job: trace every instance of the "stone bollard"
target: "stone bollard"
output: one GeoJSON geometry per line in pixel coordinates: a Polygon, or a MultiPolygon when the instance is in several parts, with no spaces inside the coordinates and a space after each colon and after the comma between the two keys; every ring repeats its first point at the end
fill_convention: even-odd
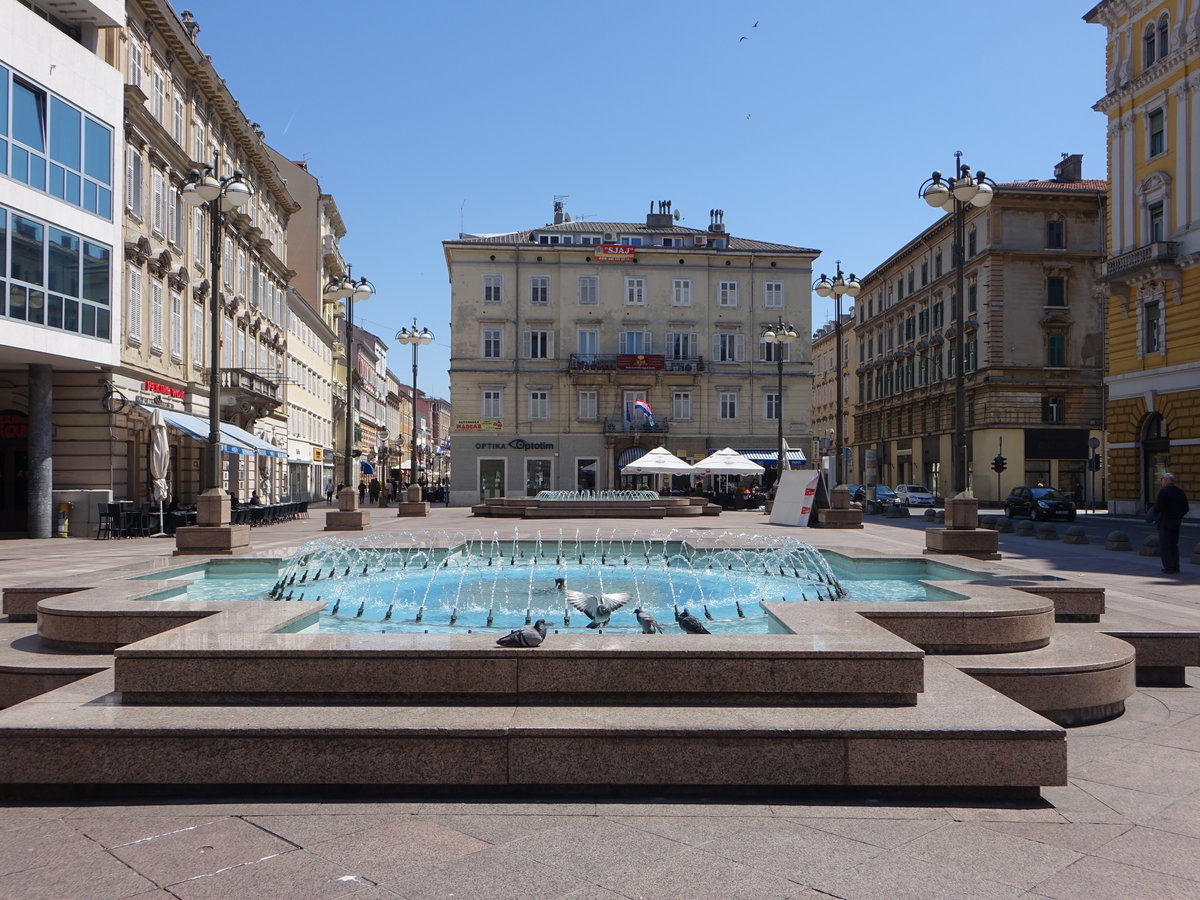
{"type": "Polygon", "coordinates": [[[1013,533],[1013,525],[1012,520],[1007,517],[997,517],[996,521],[995,530],[999,533],[1013,533]]]}
{"type": "Polygon", "coordinates": [[[1020,536],[1035,536],[1035,529],[1032,521],[1026,519],[1021,521],[1016,525],[1015,533],[1020,536]]]}
{"type": "Polygon", "coordinates": [[[1044,523],[1037,527],[1036,536],[1037,540],[1058,540],[1058,535],[1056,526],[1052,523],[1044,523]]]}
{"type": "Polygon", "coordinates": [[[997,531],[997,517],[990,515],[988,516],[981,517],[979,527],[997,531]]]}
{"type": "Polygon", "coordinates": [[[938,524],[945,524],[945,509],[934,510],[935,514],[935,522],[938,524]]]}
{"type": "Polygon", "coordinates": [[[1108,534],[1105,544],[1105,549],[1116,551],[1131,551],[1132,547],[1128,537],[1124,532],[1118,531],[1113,531],[1108,534]]]}
{"type": "Polygon", "coordinates": [[[1069,526],[1062,541],[1067,544],[1081,544],[1085,545],[1089,543],[1085,527],[1080,526],[1069,526]]]}
{"type": "Polygon", "coordinates": [[[1160,542],[1157,534],[1150,534],[1144,539],[1139,552],[1140,556],[1156,557],[1160,555],[1160,542]]]}
{"type": "Polygon", "coordinates": [[[902,506],[889,505],[884,508],[884,516],[888,518],[908,518],[911,514],[910,510],[906,507],[902,506]]]}
{"type": "Polygon", "coordinates": [[[936,522],[937,518],[937,511],[932,508],[926,508],[923,514],[923,519],[926,521],[936,522]]]}

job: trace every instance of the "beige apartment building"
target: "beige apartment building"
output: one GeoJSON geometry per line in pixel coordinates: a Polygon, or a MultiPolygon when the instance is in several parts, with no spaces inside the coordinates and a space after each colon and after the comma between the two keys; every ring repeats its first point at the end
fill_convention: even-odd
{"type": "Polygon", "coordinates": [[[620,467],[660,444],[684,458],[696,459],[729,445],[774,466],[780,417],[792,448],[811,447],[811,279],[817,250],[744,238],[727,232],[723,210],[711,210],[707,229],[682,227],[668,202],[660,202],[639,222],[574,221],[558,202],[550,225],[499,234],[465,235],[443,243],[452,289],[451,401],[453,405],[451,503],[462,506],[490,497],[532,495],[543,489],[600,490],[621,487],[620,467]],[[760,339],[766,326],[783,319],[801,336],[792,345],[768,344],[760,339]],[[782,346],[785,390],[780,397],[776,351],[782,346]]]}
{"type": "Polygon", "coordinates": [[[204,480],[201,471],[208,434],[210,313],[214,292],[218,296],[221,339],[222,486],[244,499],[254,490],[267,502],[285,497],[288,491],[286,414],[282,389],[286,357],[287,286],[292,274],[287,264],[287,222],[298,207],[272,161],[261,132],[243,113],[198,43],[199,24],[186,12],[180,18],[165,0],[129,0],[125,27],[108,31],[109,50],[125,74],[123,290],[123,317],[119,324],[121,363],[111,371],[107,432],[112,434],[113,469],[124,474],[117,496],[144,499],[148,482],[146,425],[153,407],[163,408],[172,434],[171,495],[185,503],[193,501],[204,480]],[[253,192],[247,204],[225,215],[220,240],[220,284],[211,283],[211,224],[207,208],[186,205],[180,191],[196,164],[215,162],[220,176],[243,170],[253,192]]]}
{"type": "Polygon", "coordinates": [[[998,184],[991,205],[966,213],[964,335],[958,336],[951,314],[955,275],[952,216],[945,215],[861,280],[862,289],[855,306],[854,345],[856,387],[854,460],[847,480],[863,482],[872,456],[878,464],[880,484],[924,483],[943,498],[949,491],[956,366],[964,360],[968,485],[983,502],[1001,499],[1016,485],[1043,483],[1090,501],[1093,481],[1102,498],[1102,480],[1089,477],[1089,440],[1103,436],[1104,292],[1098,289],[1098,266],[1103,256],[1107,182],[1081,178],[1082,157],[1065,155],[1051,178],[998,184]],[[1001,453],[1006,459],[1007,470],[997,478],[991,463],[1001,453]]]}

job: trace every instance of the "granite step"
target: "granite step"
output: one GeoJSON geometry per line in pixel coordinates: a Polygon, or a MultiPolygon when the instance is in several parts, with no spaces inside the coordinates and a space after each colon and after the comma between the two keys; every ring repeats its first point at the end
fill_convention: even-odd
{"type": "Polygon", "coordinates": [[[265,788],[364,785],[377,789],[436,790],[535,787],[540,793],[629,790],[731,792],[752,788],[842,788],[945,789],[979,795],[1033,798],[1041,787],[1067,783],[1065,730],[939,659],[926,659],[925,689],[914,706],[866,707],[431,706],[141,705],[122,703],[108,670],[0,712],[0,790],[12,793],[45,791],[50,785],[265,788]]]}
{"type": "Polygon", "coordinates": [[[1124,640],[1084,629],[1069,630],[1059,627],[1048,646],[1033,650],[1003,654],[943,656],[945,661],[1026,707],[1061,725],[1074,726],[1089,724],[1118,716],[1124,711],[1125,700],[1134,692],[1134,648],[1124,640]]]}
{"type": "Polygon", "coordinates": [[[113,657],[107,654],[83,654],[64,652],[47,647],[38,635],[34,623],[0,621],[0,707],[8,707],[112,667],[113,657]]]}

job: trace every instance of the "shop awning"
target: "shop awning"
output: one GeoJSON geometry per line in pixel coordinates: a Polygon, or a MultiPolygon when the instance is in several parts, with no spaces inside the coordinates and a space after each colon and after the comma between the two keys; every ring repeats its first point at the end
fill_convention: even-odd
{"type": "MultiPolygon", "coordinates": [[[[761,465],[772,465],[777,463],[779,454],[778,449],[741,449],[735,448],[740,455],[761,465]]],[[[803,465],[808,461],[801,450],[789,448],[786,452],[789,465],[803,465]]]]}
{"type": "MultiPolygon", "coordinates": [[[[209,436],[209,422],[205,419],[185,413],[163,408],[161,410],[164,420],[168,426],[198,441],[207,443],[209,436]]],[[[221,428],[222,440],[221,449],[225,452],[243,455],[253,455],[256,451],[232,434],[226,433],[226,424],[222,423],[221,428]]],[[[155,409],[142,405],[142,409],[152,414],[155,409]]]]}
{"type": "Polygon", "coordinates": [[[623,451],[618,458],[617,465],[618,470],[623,468],[638,459],[645,455],[648,451],[639,447],[630,447],[623,451]]]}
{"type": "Polygon", "coordinates": [[[375,475],[375,468],[372,462],[364,460],[360,460],[360,468],[362,473],[366,475],[375,475]]]}
{"type": "Polygon", "coordinates": [[[287,456],[286,452],[253,434],[233,424],[222,422],[220,426],[222,433],[232,440],[235,440],[249,447],[260,456],[283,458],[287,456]]]}

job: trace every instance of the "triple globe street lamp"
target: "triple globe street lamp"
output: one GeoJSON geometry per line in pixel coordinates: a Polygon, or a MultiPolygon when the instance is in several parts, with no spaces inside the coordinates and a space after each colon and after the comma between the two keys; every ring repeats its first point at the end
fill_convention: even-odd
{"type": "Polygon", "coordinates": [[[955,151],[955,177],[947,179],[937,170],[919,186],[918,193],[929,206],[950,213],[953,218],[952,254],[955,271],[955,287],[951,298],[953,334],[946,334],[955,341],[954,435],[951,456],[951,483],[953,494],[959,494],[967,489],[967,460],[965,382],[965,335],[963,310],[965,287],[965,224],[967,212],[973,208],[985,208],[993,201],[995,184],[981,170],[972,175],[970,168],[962,162],[962,151],[955,151]]]}
{"type": "Polygon", "coordinates": [[[793,325],[784,321],[781,316],[776,323],[766,324],[763,328],[761,338],[764,343],[773,348],[771,352],[777,364],[777,401],[776,416],[778,429],[777,438],[777,447],[778,457],[776,478],[773,491],[777,494],[787,463],[784,436],[783,393],[783,374],[784,348],[797,340],[800,336],[793,325]]]}
{"type": "Polygon", "coordinates": [[[418,398],[417,387],[418,365],[418,348],[434,341],[434,335],[427,327],[419,329],[414,317],[412,329],[403,326],[396,336],[398,343],[410,345],[412,349],[412,425],[410,467],[411,476],[410,485],[418,483],[417,467],[418,457],[418,398]]]}
{"type": "Polygon", "coordinates": [[[834,330],[835,334],[835,367],[836,381],[835,385],[834,474],[835,485],[844,484],[844,468],[843,429],[844,405],[842,323],[841,299],[843,295],[855,299],[861,291],[861,285],[852,272],[847,278],[843,273],[840,260],[837,260],[835,277],[831,280],[823,273],[813,287],[814,293],[823,298],[833,296],[835,300],[834,330]]]}
{"type": "Polygon", "coordinates": [[[369,299],[375,294],[375,286],[364,277],[355,280],[351,273],[352,267],[347,266],[346,275],[332,278],[323,288],[323,297],[332,302],[343,302],[346,314],[346,382],[345,429],[343,453],[343,492],[349,491],[352,499],[349,505],[339,495],[339,510],[350,511],[357,509],[358,497],[353,477],[354,411],[355,356],[354,323],[354,303],[369,299]]]}
{"type": "MultiPolygon", "coordinates": [[[[220,324],[220,279],[222,236],[225,213],[240,208],[252,197],[253,191],[243,172],[236,170],[229,176],[221,177],[217,175],[220,165],[219,154],[214,154],[213,165],[203,164],[190,172],[180,192],[186,204],[195,207],[204,206],[208,211],[210,222],[210,286],[209,431],[204,493],[218,499],[225,497],[221,485],[221,443],[219,405],[221,383],[220,368],[221,329],[220,324]]],[[[229,526],[228,504],[211,502],[199,505],[198,526],[229,526]]]]}

